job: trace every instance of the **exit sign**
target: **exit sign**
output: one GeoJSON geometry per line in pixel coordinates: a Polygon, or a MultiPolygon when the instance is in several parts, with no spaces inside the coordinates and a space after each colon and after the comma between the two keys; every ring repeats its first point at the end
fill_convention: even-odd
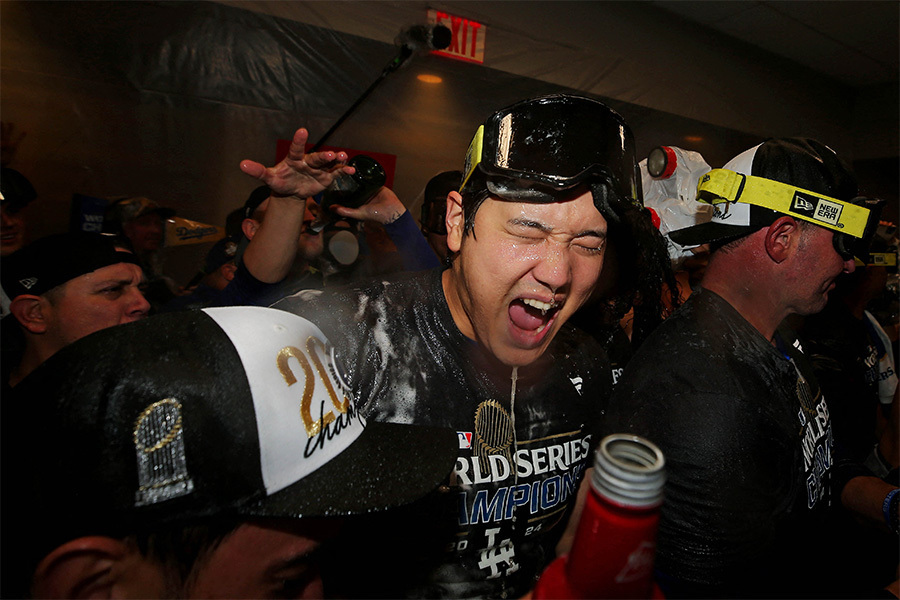
{"type": "Polygon", "coordinates": [[[430,9],[427,16],[428,23],[443,25],[450,29],[452,35],[450,46],[443,50],[434,50],[435,54],[482,64],[484,60],[486,27],[480,23],[444,12],[430,9]]]}

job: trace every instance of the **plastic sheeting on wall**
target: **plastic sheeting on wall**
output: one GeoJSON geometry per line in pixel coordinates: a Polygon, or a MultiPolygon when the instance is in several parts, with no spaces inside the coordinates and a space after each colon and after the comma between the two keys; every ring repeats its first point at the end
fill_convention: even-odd
{"type": "MultiPolygon", "coordinates": [[[[288,139],[299,126],[307,127],[314,142],[347,110],[398,52],[390,43],[212,2],[28,2],[12,0],[0,2],[0,108],[3,118],[27,133],[12,165],[32,179],[40,198],[31,207],[32,237],[66,229],[73,193],[96,197],[140,195],[177,209],[180,217],[222,226],[228,213],[241,206],[257,183],[238,171],[239,162],[247,158],[272,165],[278,139],[288,139]]],[[[574,89],[557,83],[428,55],[417,57],[388,77],[329,139],[327,144],[397,155],[394,190],[418,218],[416,197],[434,173],[459,168],[475,127],[497,108],[530,96],[574,89]],[[435,74],[444,81],[438,85],[417,80],[421,73],[435,74]]],[[[758,142],[758,137],[617,100],[608,100],[633,126],[640,156],[656,145],[675,142],[690,133],[698,139],[697,148],[712,164],[758,142]]],[[[336,4],[347,10],[371,4],[366,11],[347,18],[372,18],[373,10],[386,12],[376,23],[399,30],[392,16],[409,8],[402,3],[283,3],[286,10],[300,6],[331,14],[336,4]]],[[[175,263],[192,262],[182,268],[189,278],[200,258],[173,248],[175,263]]],[[[573,66],[557,64],[561,72],[573,66]]]]}

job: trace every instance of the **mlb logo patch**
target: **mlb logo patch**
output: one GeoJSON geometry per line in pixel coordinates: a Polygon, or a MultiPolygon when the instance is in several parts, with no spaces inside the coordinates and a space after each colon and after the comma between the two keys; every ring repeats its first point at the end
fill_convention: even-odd
{"type": "Polygon", "coordinates": [[[472,438],[472,432],[457,432],[459,444],[459,449],[467,449],[471,448],[472,438]]]}

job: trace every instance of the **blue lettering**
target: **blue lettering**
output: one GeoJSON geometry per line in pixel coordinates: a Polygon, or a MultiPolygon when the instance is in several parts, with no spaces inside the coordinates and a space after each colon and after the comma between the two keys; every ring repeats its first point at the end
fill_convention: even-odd
{"type": "Polygon", "coordinates": [[[554,507],[561,501],[560,484],[560,475],[556,475],[544,481],[541,492],[541,509],[545,510],[554,507]]]}
{"type": "Polygon", "coordinates": [[[467,506],[467,492],[462,492],[458,494],[458,508],[459,512],[458,521],[461,526],[469,524],[469,520],[467,506]]]}
{"type": "Polygon", "coordinates": [[[513,515],[514,508],[516,507],[529,504],[531,493],[531,486],[527,484],[521,484],[514,487],[512,492],[507,496],[506,509],[504,516],[505,519],[510,519],[513,515]]]}
{"type": "Polygon", "coordinates": [[[488,490],[480,490],[476,493],[473,506],[471,524],[486,523],[497,520],[503,519],[503,507],[508,488],[504,487],[499,489],[488,505],[487,500],[488,490]]]}

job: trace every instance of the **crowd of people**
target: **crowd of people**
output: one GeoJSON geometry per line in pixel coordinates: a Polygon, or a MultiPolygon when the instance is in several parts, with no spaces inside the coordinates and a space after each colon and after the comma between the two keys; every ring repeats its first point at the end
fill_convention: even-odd
{"type": "Polygon", "coordinates": [[[354,170],[344,152],[305,152],[308,131],[297,129],[284,159],[271,167],[246,159],[239,168],[260,184],[239,208],[188,288],[179,288],[161,270],[163,220],[175,212],[147,198],[111,199],[102,233],[68,232],[27,243],[13,217],[37,195],[27,179],[3,165],[2,337],[2,596],[7,597],[167,597],[527,598],[548,563],[569,552],[597,445],[609,433],[639,434],[663,450],[667,478],[655,554],[654,581],[666,597],[900,597],[896,330],[867,311],[896,267],[896,232],[878,235],[883,201],[864,197],[847,163],[825,144],[806,138],[771,138],[698,177],[689,201],[712,207],[704,221],[673,230],[645,205],[632,132],[622,116],[595,99],[567,93],[525,99],[495,112],[477,129],[461,169],[438,173],[426,185],[419,223],[391,189],[382,187],[363,205],[320,207],[321,196],[354,170]],[[688,276],[672,255],[673,242],[704,264],[688,276]]]}

